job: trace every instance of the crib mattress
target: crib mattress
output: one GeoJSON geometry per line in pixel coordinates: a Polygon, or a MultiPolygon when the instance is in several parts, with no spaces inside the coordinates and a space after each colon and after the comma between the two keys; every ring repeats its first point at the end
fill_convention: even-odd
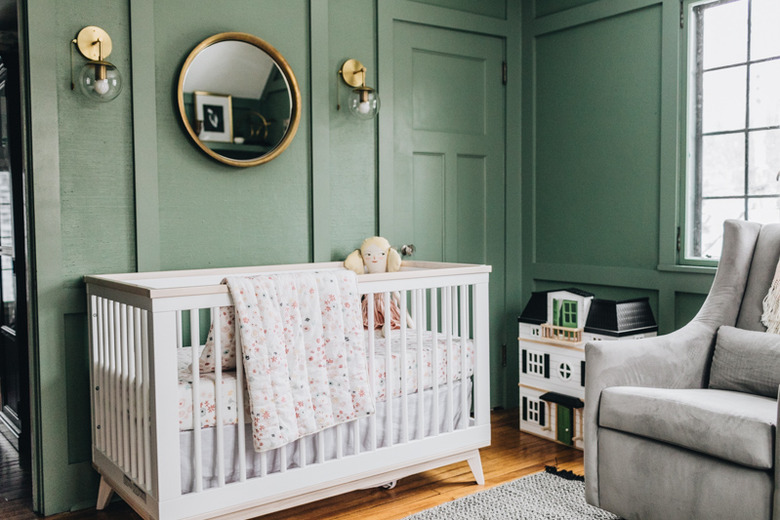
{"type": "MultiPolygon", "coordinates": [[[[387,368],[387,341],[378,330],[374,335],[375,354],[373,367],[375,399],[379,402],[386,400],[388,392],[388,371],[392,378],[390,385],[392,398],[402,395],[403,373],[406,378],[406,394],[412,394],[418,391],[418,333],[411,328],[407,333],[406,363],[402,374],[402,346],[400,333],[394,330],[391,336],[391,365],[387,368]]],[[[439,332],[435,342],[438,369],[434,370],[434,340],[432,331],[424,331],[422,339],[423,389],[433,388],[434,376],[439,386],[448,382],[448,365],[447,338],[439,332]]],[[[190,347],[178,348],[178,388],[179,430],[184,431],[193,429],[193,380],[191,368],[192,352],[190,347]]],[[[214,427],[216,423],[215,373],[206,373],[199,376],[199,393],[200,427],[205,428],[214,427]]],[[[237,424],[238,399],[236,385],[236,375],[234,371],[222,372],[221,385],[222,405],[220,409],[224,426],[237,424]]],[[[473,341],[452,338],[452,380],[461,380],[463,347],[465,343],[466,377],[473,376],[473,341]]],[[[248,400],[244,389],[245,419],[248,420],[248,400]]]]}

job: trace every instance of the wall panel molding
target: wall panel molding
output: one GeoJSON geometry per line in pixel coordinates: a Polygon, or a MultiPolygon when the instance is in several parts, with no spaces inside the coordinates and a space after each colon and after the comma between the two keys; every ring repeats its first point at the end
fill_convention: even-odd
{"type": "MultiPolygon", "coordinates": [[[[531,1],[523,1],[523,127],[522,230],[523,293],[525,299],[538,286],[561,285],[584,285],[608,287],[619,293],[654,291],[657,296],[656,318],[661,332],[671,332],[689,320],[694,308],[709,292],[714,273],[713,269],[685,269],[675,265],[674,236],[680,165],[679,152],[679,2],[675,0],[599,0],[581,6],[536,18],[531,1]],[[575,40],[561,36],[569,29],[594,32],[583,25],[609,21],[600,27],[602,37],[616,39],[636,29],[637,16],[623,16],[646,14],[640,27],[646,42],[657,42],[661,68],[643,82],[621,89],[627,96],[606,107],[607,112],[614,104],[615,125],[625,125],[640,113],[623,110],[633,95],[637,104],[650,99],[662,100],[657,114],[658,150],[651,155],[644,149],[643,174],[656,174],[659,194],[650,193],[644,199],[626,188],[624,175],[637,175],[638,159],[621,154],[627,144],[611,134],[617,149],[615,154],[601,154],[601,164],[617,183],[606,185],[596,197],[589,191],[586,203],[569,207],[563,202],[555,215],[560,222],[575,221],[589,206],[598,215],[608,218],[606,229],[618,221],[637,228],[636,222],[645,222],[650,232],[646,238],[652,242],[653,258],[648,257],[648,245],[640,236],[604,238],[604,229],[583,228],[592,234],[593,241],[571,245],[571,255],[562,255],[563,248],[551,249],[556,255],[543,258],[537,256],[538,241],[565,241],[566,237],[543,231],[552,227],[541,220],[539,204],[553,201],[557,184],[539,177],[537,153],[546,152],[547,172],[559,176],[564,181],[579,182],[576,172],[562,173],[561,169],[568,164],[564,160],[549,164],[551,150],[575,156],[587,153],[587,148],[577,141],[571,146],[553,141],[537,142],[540,137],[538,96],[553,89],[575,109],[603,99],[587,80],[592,79],[595,84],[612,74],[623,75],[633,70],[630,60],[619,54],[604,57],[613,60],[608,69],[598,69],[598,75],[590,78],[586,68],[572,68],[580,80],[569,86],[540,83],[539,52],[553,50],[556,57],[583,50],[585,58],[593,58],[593,50],[581,47],[567,48],[575,40]],[[609,246],[609,254],[594,262],[593,254],[578,255],[582,247],[609,246]],[[651,200],[658,208],[649,216],[646,204],[643,215],[625,204],[626,197],[643,204],[651,200]],[[642,255],[628,255],[616,249],[615,240],[625,240],[624,248],[641,248],[642,255]],[[659,27],[646,25],[652,18],[659,27]],[[652,157],[658,165],[650,169],[652,157]],[[679,294],[686,294],[682,305],[679,294]]],[[[613,127],[598,114],[584,112],[586,125],[609,130],[613,127]]],[[[581,44],[605,47],[599,38],[583,40],[581,44]]],[[[652,138],[656,134],[649,130],[635,134],[637,139],[652,138]]],[[[645,59],[654,59],[654,52],[649,52],[645,59]]],[[[657,60],[647,66],[658,68],[657,60]]],[[[635,152],[643,150],[639,141],[635,152]]],[[[552,211],[542,211],[546,219],[552,211]]],[[[545,136],[550,137],[549,124],[545,136]]],[[[637,124],[648,122],[644,117],[637,124]]]]}
{"type": "Polygon", "coordinates": [[[628,13],[664,2],[664,0],[602,0],[553,14],[533,19],[529,27],[531,36],[538,36],[581,25],[628,13]]]}
{"type": "Polygon", "coordinates": [[[311,106],[311,141],[312,231],[312,261],[331,261],[331,241],[330,208],[331,204],[330,177],[330,103],[329,96],[330,88],[329,51],[328,0],[310,0],[309,14],[310,18],[311,106]]]}
{"type": "Polygon", "coordinates": [[[157,100],[156,89],[154,15],[154,2],[150,0],[130,0],[131,71],[133,104],[133,155],[135,174],[135,201],[136,259],[138,271],[154,271],[160,269],[160,230],[157,150],[158,152],[156,109],[157,100]]]}

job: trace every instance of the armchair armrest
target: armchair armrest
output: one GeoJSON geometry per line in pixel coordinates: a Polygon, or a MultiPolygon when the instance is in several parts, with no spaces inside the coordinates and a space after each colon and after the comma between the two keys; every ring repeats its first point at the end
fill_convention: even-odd
{"type": "Polygon", "coordinates": [[[670,334],[642,339],[591,342],[585,345],[586,362],[584,426],[584,450],[586,498],[589,504],[598,505],[598,422],[600,398],[603,388],[615,386],[634,386],[668,388],[700,388],[706,386],[711,356],[718,325],[706,320],[696,319],[684,327],[670,334]]]}
{"type": "MultiPolygon", "coordinates": [[[[773,514],[772,516],[774,520],[780,520],[780,436],[777,432],[777,428],[775,428],[775,444],[774,467],[774,476],[773,481],[774,485],[773,502],[773,514]]],[[[780,386],[778,389],[778,421],[776,425],[780,424],[780,386]]]]}

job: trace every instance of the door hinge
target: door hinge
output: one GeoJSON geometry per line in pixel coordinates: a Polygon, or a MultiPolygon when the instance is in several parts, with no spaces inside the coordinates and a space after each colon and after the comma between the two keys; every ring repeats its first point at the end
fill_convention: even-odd
{"type": "Polygon", "coordinates": [[[503,60],[502,65],[502,83],[503,85],[507,85],[507,62],[503,60]]]}
{"type": "Polygon", "coordinates": [[[501,350],[501,366],[503,367],[507,367],[507,345],[503,343],[501,350]]]}
{"type": "Polygon", "coordinates": [[[684,23],[685,19],[684,14],[684,1],[680,0],[679,5],[679,21],[680,29],[684,29],[684,23]]]}

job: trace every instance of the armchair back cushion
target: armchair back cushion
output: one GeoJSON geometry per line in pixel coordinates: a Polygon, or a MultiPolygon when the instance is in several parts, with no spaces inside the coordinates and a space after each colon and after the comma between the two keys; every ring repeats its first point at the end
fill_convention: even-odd
{"type": "MultiPolygon", "coordinates": [[[[749,274],[740,306],[736,327],[747,330],[762,331],[766,330],[760,319],[763,312],[763,300],[769,290],[780,256],[780,224],[774,223],[761,226],[755,245],[750,266],[749,274]]],[[[741,244],[731,244],[730,247],[739,247],[741,244]]],[[[725,246],[722,257],[726,255],[725,246]]],[[[724,266],[725,270],[731,266],[724,266]]]]}
{"type": "Polygon", "coordinates": [[[727,326],[722,326],[718,329],[709,380],[709,387],[715,389],[732,390],[776,398],[780,384],[780,335],[763,332],[749,331],[727,326]]]}

